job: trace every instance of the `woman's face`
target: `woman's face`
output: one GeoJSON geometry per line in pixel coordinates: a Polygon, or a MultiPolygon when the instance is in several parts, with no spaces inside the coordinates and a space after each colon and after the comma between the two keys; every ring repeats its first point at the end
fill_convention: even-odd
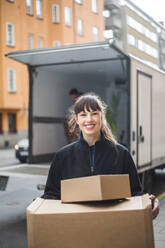
{"type": "Polygon", "coordinates": [[[94,110],[88,111],[85,108],[85,110],[77,114],[75,118],[78,125],[83,134],[83,136],[95,136],[100,135],[100,130],[102,126],[102,119],[103,115],[102,114],[99,110],[93,111],[94,110]]]}

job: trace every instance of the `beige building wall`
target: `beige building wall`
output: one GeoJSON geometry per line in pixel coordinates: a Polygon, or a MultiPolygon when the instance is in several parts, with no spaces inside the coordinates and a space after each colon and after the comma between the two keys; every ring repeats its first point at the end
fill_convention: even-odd
{"type": "MultiPolygon", "coordinates": [[[[157,65],[159,65],[159,58],[156,58],[147,54],[136,47],[128,44],[128,53],[130,53],[137,57],[138,57],[144,60],[148,61],[157,65]]],[[[153,24],[147,20],[137,14],[136,12],[129,8],[127,8],[127,14],[150,31],[156,34],[157,36],[157,31],[153,24]]],[[[155,42],[148,37],[141,33],[136,30],[128,25],[128,34],[132,35],[138,39],[139,40],[141,40],[150,46],[154,48],[158,51],[158,42],[155,42]]]]}
{"type": "Polygon", "coordinates": [[[126,1],[120,5],[114,4],[119,1],[113,1],[109,0],[107,2],[110,4],[105,5],[105,9],[109,11],[109,15],[107,15],[106,22],[106,31],[108,31],[110,36],[109,38],[114,41],[112,42],[127,54],[131,54],[154,65],[158,67],[159,65],[159,55],[158,30],[158,26],[154,20],[142,11],[132,3],[132,5],[126,1]],[[112,31],[112,33],[109,32],[112,31]]]}

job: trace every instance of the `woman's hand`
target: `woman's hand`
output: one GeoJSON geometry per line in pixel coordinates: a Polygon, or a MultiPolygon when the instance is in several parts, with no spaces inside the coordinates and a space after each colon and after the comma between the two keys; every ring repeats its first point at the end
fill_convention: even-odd
{"type": "Polygon", "coordinates": [[[155,219],[159,213],[159,208],[160,210],[159,204],[159,200],[154,196],[156,195],[150,195],[149,197],[151,201],[152,205],[152,219],[155,219]]]}

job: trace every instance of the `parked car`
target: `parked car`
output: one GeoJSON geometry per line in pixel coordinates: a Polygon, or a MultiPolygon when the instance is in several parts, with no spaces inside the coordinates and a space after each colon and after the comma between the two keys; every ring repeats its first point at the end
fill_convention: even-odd
{"type": "Polygon", "coordinates": [[[23,139],[21,140],[16,144],[14,148],[15,148],[15,155],[17,159],[20,159],[18,160],[22,163],[27,162],[29,153],[29,140],[27,139],[23,139]]]}

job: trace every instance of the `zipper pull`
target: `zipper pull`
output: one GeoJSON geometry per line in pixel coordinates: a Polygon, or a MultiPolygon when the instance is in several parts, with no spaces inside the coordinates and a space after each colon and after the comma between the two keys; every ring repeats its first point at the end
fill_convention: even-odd
{"type": "Polygon", "coordinates": [[[93,176],[94,172],[94,166],[91,166],[91,173],[93,176]]]}

